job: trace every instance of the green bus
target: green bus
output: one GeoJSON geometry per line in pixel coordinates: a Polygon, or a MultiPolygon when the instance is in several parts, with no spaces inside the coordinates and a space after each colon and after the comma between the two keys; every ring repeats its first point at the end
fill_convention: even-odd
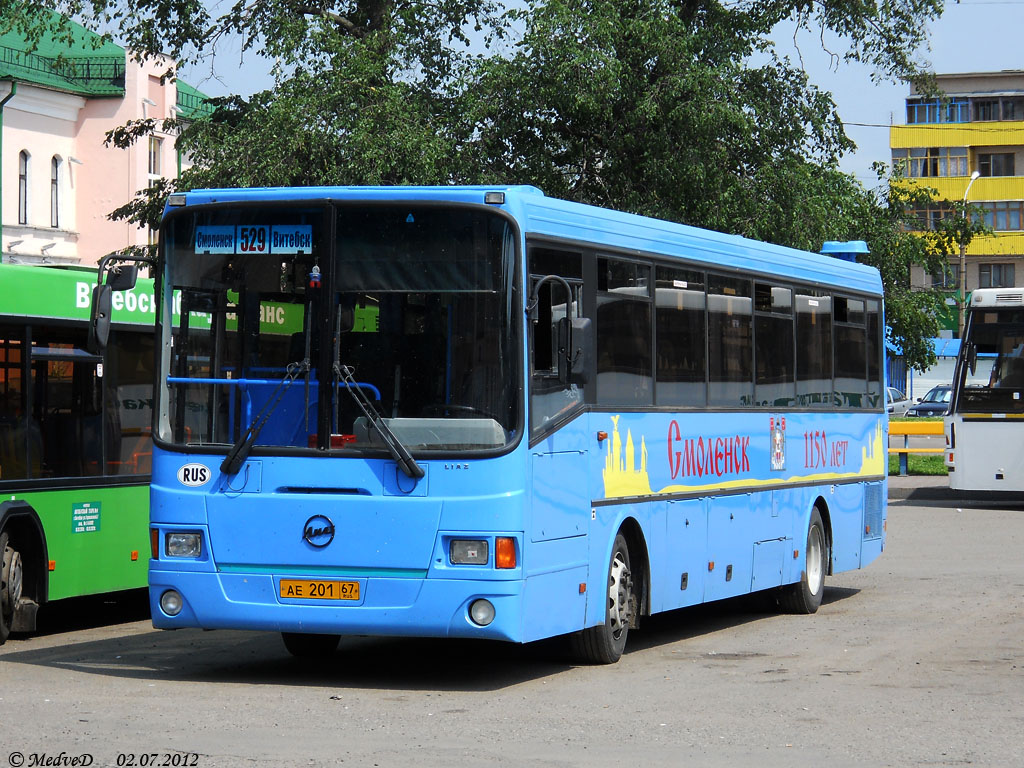
{"type": "Polygon", "coordinates": [[[146,586],[150,546],[148,528],[155,311],[152,280],[141,279],[133,290],[113,294],[110,341],[102,357],[87,350],[91,291],[96,282],[96,270],[0,264],[0,551],[3,557],[0,579],[0,644],[13,632],[34,632],[38,608],[48,601],[146,586]]]}

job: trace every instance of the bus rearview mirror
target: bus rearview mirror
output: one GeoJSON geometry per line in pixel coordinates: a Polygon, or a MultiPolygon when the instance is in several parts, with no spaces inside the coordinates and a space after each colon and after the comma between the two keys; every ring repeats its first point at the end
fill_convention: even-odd
{"type": "Polygon", "coordinates": [[[121,291],[133,289],[136,285],[138,273],[138,266],[134,264],[120,264],[109,269],[106,278],[106,285],[113,291],[121,291]]]}
{"type": "Polygon", "coordinates": [[[87,348],[90,353],[100,355],[104,352],[108,342],[111,322],[111,305],[112,289],[110,285],[97,284],[93,287],[87,343],[87,348]]]}
{"type": "Polygon", "coordinates": [[[556,348],[557,370],[558,380],[563,384],[568,384],[569,368],[569,362],[571,355],[569,349],[571,342],[571,327],[569,318],[565,317],[561,317],[556,322],[556,348]]]}
{"type": "Polygon", "coordinates": [[[573,318],[572,323],[570,367],[570,375],[569,382],[582,386],[587,383],[591,369],[592,331],[592,326],[590,318],[573,318]]]}
{"type": "Polygon", "coordinates": [[[582,385],[586,383],[590,368],[591,332],[591,323],[589,318],[568,318],[562,317],[557,320],[557,360],[559,381],[565,385],[573,384],[582,385]]]}

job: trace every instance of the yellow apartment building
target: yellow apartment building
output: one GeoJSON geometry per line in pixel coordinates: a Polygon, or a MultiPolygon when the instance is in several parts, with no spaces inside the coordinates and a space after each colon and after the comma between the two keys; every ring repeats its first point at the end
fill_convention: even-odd
{"type": "MultiPolygon", "coordinates": [[[[892,125],[890,135],[893,169],[899,168],[906,179],[935,188],[943,200],[966,201],[984,210],[985,221],[995,234],[974,239],[966,249],[966,286],[968,293],[976,288],[1024,286],[1024,70],[1007,70],[998,72],[937,75],[938,85],[945,95],[940,98],[920,94],[912,87],[906,101],[906,125],[892,125]]],[[[915,266],[911,277],[913,285],[956,288],[959,283],[960,258],[954,255],[950,263],[952,278],[929,274],[915,266]]],[[[916,212],[922,229],[932,226],[939,218],[953,214],[948,206],[937,205],[916,212]]],[[[956,310],[953,306],[946,323],[947,330],[956,331],[956,310]]]]}

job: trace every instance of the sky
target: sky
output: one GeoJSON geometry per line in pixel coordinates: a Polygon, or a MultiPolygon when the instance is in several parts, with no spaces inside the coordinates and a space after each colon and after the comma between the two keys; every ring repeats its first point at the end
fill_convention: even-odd
{"type": "MultiPolygon", "coordinates": [[[[832,69],[817,40],[810,37],[801,45],[805,66],[812,80],[822,89],[831,91],[848,136],[858,145],[857,151],[845,157],[840,164],[843,170],[854,175],[867,187],[877,186],[877,177],[870,168],[874,160],[890,163],[889,124],[905,124],[905,101],[910,88],[904,83],[872,83],[867,67],[843,63],[836,69],[832,69]]],[[[930,51],[922,56],[937,74],[1024,70],[1024,47],[1021,43],[1024,26],[1024,0],[964,0],[959,3],[948,2],[942,17],[930,27],[930,51]]]]}
{"type": "MultiPolygon", "coordinates": [[[[822,89],[832,93],[848,135],[857,145],[857,150],[842,158],[841,167],[871,189],[879,184],[871,166],[874,161],[890,162],[889,125],[905,123],[904,101],[910,90],[905,83],[872,82],[868,67],[842,62],[835,66],[815,35],[806,34],[798,39],[799,53],[812,82],[822,89]]],[[[997,71],[1011,69],[1024,70],[1024,47],[1021,43],[1024,26],[1024,0],[963,0],[958,3],[948,1],[941,18],[930,26],[930,51],[922,52],[921,58],[930,63],[936,74],[997,71]]],[[[211,96],[239,93],[245,95],[271,86],[267,63],[227,47],[216,58],[216,78],[210,77],[210,67],[188,70],[182,73],[185,80],[211,96]]],[[[789,39],[791,31],[781,31],[776,40],[782,52],[796,59],[796,50],[789,39]]],[[[210,5],[215,6],[218,0],[210,0],[210,5]]]]}

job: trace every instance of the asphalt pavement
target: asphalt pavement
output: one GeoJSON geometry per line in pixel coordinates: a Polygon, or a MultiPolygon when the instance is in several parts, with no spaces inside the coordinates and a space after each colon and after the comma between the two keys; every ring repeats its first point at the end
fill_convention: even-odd
{"type": "Polygon", "coordinates": [[[950,489],[948,476],[944,475],[936,476],[910,475],[903,477],[896,475],[889,475],[888,497],[890,501],[907,500],[918,502],[935,501],[953,501],[959,498],[958,493],[950,489]]]}

